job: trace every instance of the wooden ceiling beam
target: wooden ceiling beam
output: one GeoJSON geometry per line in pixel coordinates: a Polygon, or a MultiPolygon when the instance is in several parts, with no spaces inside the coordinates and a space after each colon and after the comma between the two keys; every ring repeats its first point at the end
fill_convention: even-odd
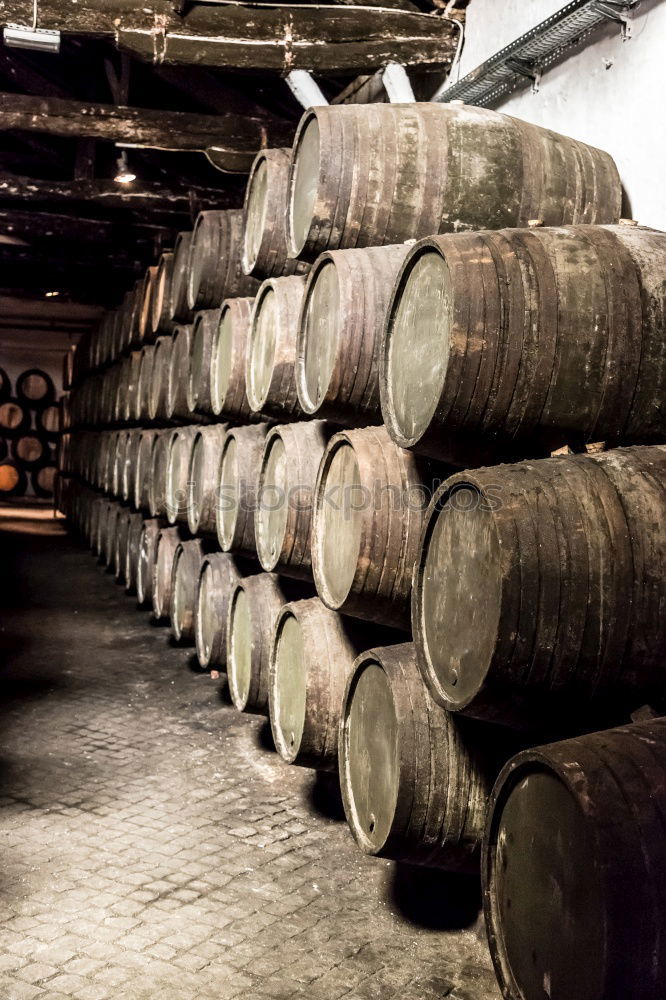
{"type": "MultiPolygon", "coordinates": [[[[130,243],[170,240],[177,230],[177,226],[169,227],[154,225],[147,221],[139,223],[129,223],[110,221],[64,214],[45,212],[0,209],[0,233],[30,241],[36,241],[57,239],[65,243],[89,243],[94,246],[104,243],[121,247],[130,243]]],[[[68,255],[63,251],[63,257],[68,255]]]]}
{"type": "Polygon", "coordinates": [[[36,132],[65,137],[104,140],[127,146],[174,151],[203,151],[218,167],[234,172],[248,172],[257,150],[269,145],[284,145],[290,143],[295,130],[295,125],[266,117],[250,116],[227,113],[212,115],[118,106],[5,93],[0,95],[0,131],[36,132]]]}
{"type": "MultiPolygon", "coordinates": [[[[361,5],[248,3],[188,4],[182,17],[174,13],[173,0],[152,0],[138,5],[130,0],[80,0],[75,5],[68,0],[38,0],[38,26],[67,34],[114,38],[119,47],[153,63],[195,64],[232,69],[257,69],[286,73],[297,67],[315,72],[367,72],[394,60],[405,65],[447,65],[451,61],[457,40],[457,29],[451,22],[436,14],[361,5]]],[[[0,25],[11,23],[31,24],[34,0],[3,0],[0,25]]]]}
{"type": "Polygon", "coordinates": [[[242,202],[242,197],[238,192],[196,187],[173,189],[154,184],[146,185],[139,180],[129,187],[110,181],[82,179],[70,181],[59,181],[29,178],[0,172],[0,203],[6,206],[14,202],[24,204],[50,202],[54,203],[79,201],[94,204],[111,210],[128,209],[143,213],[145,218],[151,218],[157,213],[164,215],[191,216],[193,209],[238,207],[242,202]]]}

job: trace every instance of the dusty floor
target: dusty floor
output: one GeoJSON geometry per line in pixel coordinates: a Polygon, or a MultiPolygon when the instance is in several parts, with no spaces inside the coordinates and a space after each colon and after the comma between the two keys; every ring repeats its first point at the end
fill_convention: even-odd
{"type": "Polygon", "coordinates": [[[165,629],[158,629],[90,555],[43,511],[0,509],[1,604],[0,639],[0,993],[1,1000],[66,997],[81,1000],[301,997],[322,1000],[398,997],[402,1000],[494,1000],[498,996],[478,915],[478,888],[465,882],[360,855],[343,821],[334,789],[308,771],[284,765],[272,751],[267,721],[238,715],[217,683],[197,671],[187,650],[170,648],[165,629]]]}

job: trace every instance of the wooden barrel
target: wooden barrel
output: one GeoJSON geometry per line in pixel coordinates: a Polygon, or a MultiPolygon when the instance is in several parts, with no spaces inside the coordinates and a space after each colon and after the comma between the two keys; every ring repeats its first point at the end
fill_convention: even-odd
{"type": "Polygon", "coordinates": [[[331,439],[320,465],[315,491],[312,551],[312,567],[317,590],[323,602],[331,609],[399,628],[408,628],[412,571],[419,552],[419,538],[428,501],[433,475],[428,465],[394,444],[383,426],[336,433],[331,439]]]}
{"type": "Polygon", "coordinates": [[[173,332],[173,341],[169,363],[169,369],[166,399],[166,415],[168,419],[179,418],[184,419],[192,417],[188,404],[187,392],[192,341],[192,326],[179,326],[173,332]]]}
{"type": "Polygon", "coordinates": [[[103,552],[105,529],[109,508],[111,502],[102,496],[99,510],[91,525],[94,530],[91,540],[91,546],[95,554],[101,559],[103,552]]]}
{"type": "Polygon", "coordinates": [[[115,435],[115,453],[112,460],[111,481],[111,486],[109,491],[114,498],[121,499],[122,497],[128,439],[128,431],[122,430],[115,435]]]}
{"type": "Polygon", "coordinates": [[[203,546],[200,539],[181,541],[175,551],[172,568],[170,617],[171,621],[171,634],[175,641],[182,644],[194,644],[194,623],[198,583],[204,552],[203,546]]]}
{"type": "Polygon", "coordinates": [[[435,699],[444,707],[478,717],[510,722],[516,717],[538,718],[537,709],[568,716],[577,706],[618,699],[627,713],[663,693],[663,665],[666,652],[663,623],[666,612],[666,586],[662,571],[666,554],[666,539],[662,527],[666,514],[666,446],[648,446],[615,450],[595,455],[575,455],[464,472],[448,479],[436,493],[428,510],[414,580],[412,625],[422,674],[435,699]]]}
{"type": "Polygon", "coordinates": [[[52,378],[43,370],[36,368],[30,368],[19,375],[16,381],[16,396],[21,403],[31,408],[38,408],[51,404],[55,397],[55,390],[52,378]]]}
{"type": "Polygon", "coordinates": [[[232,590],[238,580],[245,574],[242,570],[242,563],[228,553],[214,552],[204,556],[201,566],[197,588],[195,607],[195,640],[198,662],[202,669],[223,669],[226,665],[226,643],[228,608],[232,590]]]}
{"type": "Polygon", "coordinates": [[[179,232],[175,242],[170,287],[170,318],[172,322],[181,323],[189,323],[192,318],[192,312],[188,303],[188,287],[190,254],[192,239],[192,232],[179,232]]]}
{"type": "Polygon", "coordinates": [[[149,508],[149,486],[152,469],[151,459],[153,443],[158,431],[150,429],[140,429],[138,437],[133,478],[134,486],[134,494],[129,498],[135,508],[147,512],[149,508]]]}
{"type": "Polygon", "coordinates": [[[170,524],[178,522],[188,523],[188,501],[189,497],[188,476],[194,442],[199,429],[196,424],[175,428],[170,435],[166,476],[165,509],[167,519],[170,524]]]}
{"type": "Polygon", "coordinates": [[[271,645],[275,622],[282,606],[290,600],[303,596],[311,596],[311,592],[300,593],[275,574],[262,573],[239,579],[232,590],[229,602],[227,629],[227,671],[230,695],[236,708],[240,711],[268,715],[268,691],[271,645]]]}
{"type": "Polygon", "coordinates": [[[379,384],[379,361],[383,329],[396,277],[409,252],[409,247],[401,245],[336,251],[320,255],[308,278],[299,322],[296,368],[298,395],[301,407],[309,416],[314,414],[348,425],[381,424],[379,384]]]}
{"type": "Polygon", "coordinates": [[[173,345],[173,336],[164,336],[158,338],[154,346],[153,363],[150,378],[149,408],[148,413],[150,420],[167,419],[167,403],[170,367],[171,356],[173,345]]]}
{"type": "Polygon", "coordinates": [[[156,292],[158,270],[158,266],[149,266],[146,271],[142,291],[142,296],[140,304],[139,323],[138,322],[140,343],[152,340],[154,332],[152,324],[153,310],[153,304],[156,292]]]}
{"type": "Polygon", "coordinates": [[[192,310],[219,308],[225,298],[239,296],[252,295],[259,284],[257,280],[243,273],[241,265],[243,234],[243,210],[227,210],[209,210],[200,212],[195,223],[189,265],[188,290],[188,306],[192,310]]]}
{"type": "Polygon", "coordinates": [[[398,279],[389,313],[382,355],[381,388],[384,420],[396,443],[447,459],[453,441],[494,441],[496,451],[509,447],[542,445],[548,450],[579,441],[651,443],[666,437],[666,417],[660,404],[666,390],[666,354],[663,336],[666,308],[663,274],[666,267],[666,234],[637,227],[580,226],[554,229],[533,229],[441,236],[423,241],[411,250],[398,279]]]}
{"type": "Polygon", "coordinates": [[[6,499],[18,496],[23,496],[27,489],[27,477],[25,472],[14,460],[6,459],[0,462],[0,499],[6,499]]]}
{"type": "Polygon", "coordinates": [[[123,509],[119,502],[112,501],[109,506],[105,523],[103,527],[102,561],[108,569],[113,570],[114,568],[116,540],[116,536],[118,528],[118,520],[123,509]]]}
{"type": "Polygon", "coordinates": [[[60,429],[60,406],[57,402],[45,407],[36,414],[36,425],[39,431],[50,438],[56,438],[60,429]]]}
{"type": "Polygon", "coordinates": [[[100,520],[108,502],[104,497],[95,496],[91,504],[91,510],[88,525],[88,540],[90,547],[95,554],[99,554],[99,532],[100,520]]]}
{"type": "Polygon", "coordinates": [[[286,225],[286,211],[291,150],[286,148],[261,149],[252,165],[246,189],[243,214],[244,237],[242,255],[243,273],[261,278],[285,276],[303,271],[306,265],[288,256],[286,225]]]}
{"type": "Polygon", "coordinates": [[[413,644],[407,643],[363,652],[355,662],[345,688],[339,737],[340,786],[347,820],[358,846],[368,854],[458,871],[478,871],[488,800],[496,777],[512,750],[500,729],[450,714],[433,702],[419,675],[413,644]]]}
{"type": "Polygon", "coordinates": [[[41,463],[49,451],[48,443],[43,437],[33,434],[26,434],[16,437],[12,442],[12,453],[15,460],[25,467],[29,468],[41,463]]]}
{"type": "Polygon", "coordinates": [[[11,381],[5,369],[0,368],[0,402],[3,402],[10,398],[11,394],[11,381]]]}
{"type": "Polygon", "coordinates": [[[138,392],[136,416],[136,421],[146,421],[150,419],[150,403],[154,365],[154,358],[156,345],[152,344],[142,346],[139,366],[138,387],[138,392]]]}
{"type": "Polygon", "coordinates": [[[171,329],[171,286],[173,270],[174,256],[173,252],[166,252],[161,255],[158,265],[151,307],[150,326],[154,335],[168,333],[171,329]]]}
{"type": "Polygon", "coordinates": [[[47,457],[44,462],[30,470],[30,483],[35,496],[44,499],[54,500],[56,491],[56,486],[59,472],[58,467],[53,457],[47,457]]]}
{"type": "Polygon", "coordinates": [[[251,410],[257,413],[262,412],[284,420],[297,419],[303,415],[297,393],[295,371],[298,319],[305,289],[305,277],[290,276],[268,280],[262,283],[254,303],[246,363],[246,390],[251,410]]]}
{"type": "Polygon", "coordinates": [[[127,368],[127,382],[124,388],[124,393],[122,419],[127,423],[140,421],[140,374],[142,355],[140,350],[131,351],[127,368]]]}
{"type": "Polygon", "coordinates": [[[166,513],[166,496],[167,476],[170,442],[175,430],[165,430],[158,433],[153,440],[151,447],[150,469],[148,485],[148,509],[151,517],[164,517],[166,513]]]}
{"type": "Polygon", "coordinates": [[[204,427],[198,427],[190,450],[190,462],[187,477],[188,500],[187,505],[187,523],[192,534],[216,536],[216,522],[218,499],[219,471],[223,445],[228,426],[227,424],[214,424],[204,427]]]}
{"type": "Polygon", "coordinates": [[[171,587],[173,563],[177,548],[182,539],[181,529],[176,526],[161,529],[158,535],[154,552],[153,574],[152,579],[152,597],[153,619],[157,622],[167,623],[171,613],[172,589],[171,587]]]}
{"type": "Polygon", "coordinates": [[[17,434],[28,428],[30,424],[30,415],[28,410],[16,399],[10,399],[0,404],[0,432],[7,434],[17,434]]]}
{"type": "Polygon", "coordinates": [[[115,545],[113,559],[113,569],[115,580],[120,583],[125,584],[125,577],[130,526],[131,512],[128,507],[122,507],[118,515],[116,523],[115,545]]]}
{"type": "Polygon", "coordinates": [[[388,631],[342,616],[326,607],[318,597],[284,604],[277,617],[272,640],[269,679],[269,703],[271,727],[277,751],[287,763],[328,771],[338,771],[338,732],[346,682],[358,653],[379,642],[389,642],[388,631]]]}
{"type": "Polygon", "coordinates": [[[131,594],[136,593],[139,561],[144,520],[143,515],[139,512],[132,512],[129,517],[129,523],[125,557],[124,579],[126,593],[131,594]]]}
{"type": "Polygon", "coordinates": [[[225,437],[220,462],[216,527],[219,544],[223,551],[241,553],[256,557],[256,544],[254,514],[257,502],[262,453],[269,425],[264,423],[250,426],[229,429],[225,437]]]}
{"type": "Polygon", "coordinates": [[[663,764],[666,753],[666,719],[661,718],[545,746],[519,754],[505,767],[494,789],[483,855],[484,909],[491,953],[503,996],[510,1000],[567,1000],[574,997],[586,1000],[659,1000],[666,994],[666,852],[664,830],[666,803],[663,764]]]}
{"type": "Polygon", "coordinates": [[[287,221],[290,255],[311,260],[325,250],[392,244],[443,232],[525,226],[536,219],[551,227],[571,223],[614,223],[620,218],[621,184],[615,163],[607,153],[553,132],[488,109],[432,103],[389,104],[318,106],[305,111],[296,134],[290,173],[287,221]]]}
{"type": "Polygon", "coordinates": [[[302,579],[312,579],[311,545],[313,512],[313,494],[320,462],[332,431],[324,421],[310,421],[301,423],[276,426],[270,430],[265,440],[260,469],[258,501],[255,512],[255,534],[257,554],[263,570],[302,579]]]}
{"type": "MultiPolygon", "coordinates": [[[[62,380],[62,387],[64,391],[68,391],[72,387],[74,376],[74,359],[76,348],[77,347],[73,346],[63,354],[62,380]]],[[[2,374],[0,374],[0,399],[3,399],[2,390],[2,374]]]]}
{"type": "Polygon", "coordinates": [[[121,495],[124,502],[134,505],[134,502],[137,490],[136,483],[136,476],[138,469],[138,458],[141,445],[142,428],[133,428],[127,432],[124,465],[122,475],[122,486],[121,495]]]}
{"type": "Polygon", "coordinates": [[[220,308],[200,311],[196,315],[192,332],[191,351],[187,376],[187,405],[190,413],[212,414],[211,397],[211,369],[213,342],[217,334],[220,318],[220,308]]]}
{"type": "Polygon", "coordinates": [[[144,519],[142,524],[136,580],[137,601],[141,608],[152,603],[154,566],[158,539],[164,524],[157,518],[144,519]]]}
{"type": "Polygon", "coordinates": [[[254,299],[246,297],[225,300],[221,308],[217,333],[213,343],[210,370],[210,392],[212,413],[244,422],[253,418],[246,392],[246,362],[254,299]]]}

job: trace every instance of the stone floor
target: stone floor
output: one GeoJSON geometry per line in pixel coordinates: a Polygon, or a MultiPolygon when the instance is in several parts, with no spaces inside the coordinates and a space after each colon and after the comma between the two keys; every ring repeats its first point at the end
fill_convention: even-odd
{"type": "Polygon", "coordinates": [[[155,628],[89,554],[42,511],[0,510],[0,550],[3,594],[0,628],[0,997],[4,1000],[40,998],[190,1000],[194,998],[309,998],[494,1000],[498,996],[478,915],[478,887],[440,875],[372,859],[360,855],[342,819],[335,787],[308,771],[285,766],[272,751],[267,721],[237,714],[217,682],[198,672],[188,652],[170,647],[165,629],[155,628]]]}

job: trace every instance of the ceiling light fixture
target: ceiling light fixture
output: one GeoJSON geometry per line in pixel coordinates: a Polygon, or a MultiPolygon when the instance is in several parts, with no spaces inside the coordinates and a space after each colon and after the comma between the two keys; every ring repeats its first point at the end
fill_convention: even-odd
{"type": "Polygon", "coordinates": [[[126,152],[123,150],[117,162],[118,171],[114,179],[116,183],[123,184],[130,184],[136,180],[136,174],[131,171],[129,167],[126,152]]]}

